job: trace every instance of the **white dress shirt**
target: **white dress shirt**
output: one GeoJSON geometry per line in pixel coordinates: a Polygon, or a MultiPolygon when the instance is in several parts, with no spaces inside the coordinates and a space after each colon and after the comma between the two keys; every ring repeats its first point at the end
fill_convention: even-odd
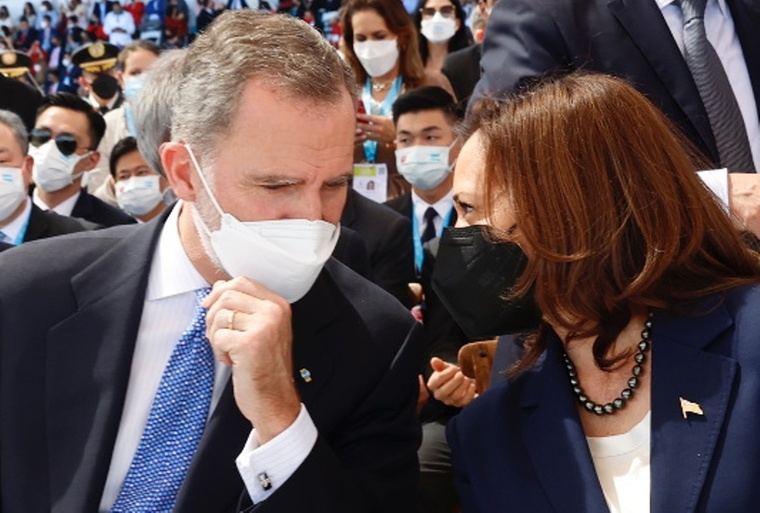
{"type": "MultiPolygon", "coordinates": [[[[195,290],[210,286],[194,267],[186,253],[179,236],[178,217],[183,202],[179,202],[170,214],[161,232],[149,273],[147,290],[133,355],[126,397],[100,507],[101,512],[108,512],[117,498],[137,448],[165,367],[177,342],[192,321],[197,303],[195,290]]],[[[254,502],[262,502],[287,480],[309,454],[317,438],[317,431],[303,404],[298,419],[280,435],[266,444],[259,446],[253,429],[238,459],[238,467],[242,478],[254,502]],[[268,491],[263,491],[258,477],[262,472],[268,475],[273,487],[268,491]]],[[[210,418],[230,377],[230,369],[216,361],[216,371],[209,413],[210,418]]]]}
{"type": "Polygon", "coordinates": [[[413,208],[413,213],[416,219],[417,225],[419,228],[419,235],[425,232],[426,225],[424,215],[428,208],[431,207],[436,211],[438,215],[434,220],[434,224],[436,231],[436,236],[441,237],[444,226],[444,221],[447,221],[450,214],[454,206],[453,197],[453,191],[449,191],[445,196],[432,205],[423,200],[413,189],[411,193],[413,208]]]}
{"type": "Polygon", "coordinates": [[[25,205],[23,212],[12,221],[4,226],[0,226],[0,230],[6,237],[0,237],[0,242],[5,242],[14,245],[23,241],[17,241],[17,240],[22,231],[28,224],[31,213],[32,201],[28,197],[24,199],[25,205]]]}
{"type": "Polygon", "coordinates": [[[587,437],[590,452],[610,513],[650,513],[650,505],[651,485],[650,481],[651,411],[627,433],[605,437],[587,437]]]}
{"type": "Polygon", "coordinates": [[[33,195],[34,204],[43,210],[51,210],[60,215],[70,217],[77,201],[78,201],[81,191],[77,191],[73,196],[67,199],[51,209],[40,197],[38,189],[35,189],[33,195]]]}
{"type": "MultiPolygon", "coordinates": [[[[756,170],[760,171],[760,121],[751,82],[743,52],[734,24],[731,14],[724,0],[707,0],[704,20],[707,39],[714,48],[724,68],[739,106],[743,118],[750,144],[753,160],[756,170]]],[[[668,26],[680,50],[684,53],[683,32],[683,17],[681,9],[675,0],[656,0],[668,26]]]]}

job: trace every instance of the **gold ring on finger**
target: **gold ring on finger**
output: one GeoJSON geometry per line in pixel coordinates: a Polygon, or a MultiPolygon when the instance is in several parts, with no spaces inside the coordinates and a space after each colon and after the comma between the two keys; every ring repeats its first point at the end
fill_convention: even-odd
{"type": "Polygon", "coordinates": [[[227,329],[232,330],[234,330],[234,322],[237,311],[233,310],[231,310],[228,317],[227,328],[227,329]]]}

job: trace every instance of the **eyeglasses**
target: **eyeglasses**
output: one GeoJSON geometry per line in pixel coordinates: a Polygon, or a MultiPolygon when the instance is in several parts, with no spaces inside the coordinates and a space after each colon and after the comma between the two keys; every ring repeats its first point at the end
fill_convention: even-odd
{"type": "Polygon", "coordinates": [[[77,150],[77,143],[76,139],[72,134],[66,133],[59,134],[53,138],[52,133],[49,129],[33,129],[30,135],[30,142],[34,147],[38,147],[44,144],[50,140],[54,139],[57,147],[63,155],[68,156],[72,155],[77,150]]]}
{"type": "Polygon", "coordinates": [[[431,18],[438,12],[445,18],[452,18],[455,14],[455,9],[453,5],[447,5],[441,7],[437,9],[432,7],[427,7],[420,9],[423,18],[431,18]]]}

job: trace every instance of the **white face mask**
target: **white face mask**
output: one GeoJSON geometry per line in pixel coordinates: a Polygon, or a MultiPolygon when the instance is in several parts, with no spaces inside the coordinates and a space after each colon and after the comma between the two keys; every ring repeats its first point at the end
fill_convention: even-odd
{"type": "Polygon", "coordinates": [[[456,22],[455,18],[445,18],[440,12],[436,12],[432,18],[422,20],[421,25],[421,34],[431,43],[439,43],[447,41],[453,37],[456,32],[456,22]]]}
{"type": "Polygon", "coordinates": [[[452,167],[449,163],[449,156],[450,146],[413,146],[407,148],[397,149],[395,153],[398,171],[411,185],[422,190],[432,190],[442,183],[450,173],[452,167]]]}
{"type": "Polygon", "coordinates": [[[12,214],[26,197],[26,192],[22,176],[21,168],[0,167],[0,221],[4,220],[12,214]]]}
{"type": "Polygon", "coordinates": [[[354,52],[367,73],[371,77],[378,77],[386,74],[391,71],[398,61],[399,56],[399,52],[396,39],[386,39],[386,40],[355,42],[353,46],[354,52]]]}
{"type": "Polygon", "coordinates": [[[83,173],[72,175],[74,168],[80,161],[89,156],[91,152],[81,155],[73,154],[66,156],[61,153],[54,140],[52,139],[38,147],[30,147],[29,154],[34,158],[33,173],[33,179],[36,185],[46,192],[52,192],[60,190],[69,185],[83,173]]]}
{"type": "Polygon", "coordinates": [[[303,219],[292,219],[243,222],[221,209],[191,149],[187,145],[188,153],[215,208],[221,217],[219,230],[211,232],[201,219],[200,227],[209,238],[211,249],[223,270],[231,277],[244,276],[261,284],[291,303],[298,301],[310,290],[326,262],[330,257],[341,234],[337,226],[324,221],[311,221],[303,219]]]}
{"type": "Polygon", "coordinates": [[[156,175],[147,176],[132,177],[127,180],[120,180],[116,181],[114,186],[116,199],[118,204],[124,211],[133,216],[142,216],[147,214],[154,210],[163,199],[163,194],[160,188],[160,177],[156,175]]]}
{"type": "Polygon", "coordinates": [[[144,72],[142,74],[130,77],[125,79],[123,92],[125,99],[131,103],[136,102],[138,97],[144,86],[146,78],[144,72]]]}

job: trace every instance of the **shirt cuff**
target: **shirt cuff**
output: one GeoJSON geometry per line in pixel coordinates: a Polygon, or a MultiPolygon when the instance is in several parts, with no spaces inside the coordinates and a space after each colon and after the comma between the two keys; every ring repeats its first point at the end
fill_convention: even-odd
{"type": "Polygon", "coordinates": [[[252,430],[242,451],[236,459],[238,471],[244,483],[253,502],[258,503],[264,501],[289,479],[308,456],[316,442],[318,434],[317,430],[305,406],[301,402],[301,407],[298,417],[287,429],[263,445],[259,445],[255,429],[252,430]]]}
{"type": "Polygon", "coordinates": [[[729,212],[729,206],[728,175],[726,168],[719,169],[698,171],[699,177],[703,182],[713,193],[720,201],[725,211],[729,212]]]}

